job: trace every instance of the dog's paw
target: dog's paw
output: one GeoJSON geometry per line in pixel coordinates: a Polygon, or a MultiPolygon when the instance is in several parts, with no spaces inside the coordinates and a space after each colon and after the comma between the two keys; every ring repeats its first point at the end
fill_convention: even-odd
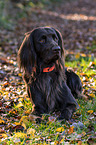
{"type": "Polygon", "coordinates": [[[71,105],[67,107],[61,112],[61,114],[58,119],[60,120],[65,119],[66,120],[70,120],[74,111],[75,111],[75,109],[73,105],[71,105]]]}

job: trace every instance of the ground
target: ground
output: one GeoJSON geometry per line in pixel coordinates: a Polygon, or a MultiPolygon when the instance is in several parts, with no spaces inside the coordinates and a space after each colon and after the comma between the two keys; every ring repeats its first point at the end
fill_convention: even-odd
{"type": "Polygon", "coordinates": [[[20,3],[14,3],[9,13],[10,19],[10,23],[8,20],[8,24],[4,24],[4,27],[0,27],[0,91],[0,142],[3,144],[61,144],[76,144],[80,145],[85,144],[96,144],[96,119],[95,121],[96,113],[96,51],[96,1],[86,0],[71,0],[67,1],[61,0],[60,2],[56,1],[51,2],[43,4],[41,3],[33,5],[31,2],[27,7],[20,3]],[[83,99],[77,99],[80,109],[76,111],[73,116],[73,121],[60,122],[56,120],[55,114],[49,115],[44,115],[43,119],[41,124],[37,124],[35,120],[36,116],[31,116],[32,106],[30,100],[27,95],[25,85],[22,78],[22,72],[19,68],[17,62],[17,53],[21,43],[24,37],[24,33],[30,31],[34,28],[41,26],[51,26],[59,30],[63,36],[65,51],[66,63],[64,64],[68,67],[72,67],[75,72],[79,75],[82,81],[83,87],[83,99]]]}

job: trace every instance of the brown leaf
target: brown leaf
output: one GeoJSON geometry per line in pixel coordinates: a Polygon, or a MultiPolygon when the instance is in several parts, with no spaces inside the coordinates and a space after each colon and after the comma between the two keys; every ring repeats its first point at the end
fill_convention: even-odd
{"type": "Polygon", "coordinates": [[[20,125],[15,125],[17,126],[11,128],[13,129],[11,130],[16,131],[14,130],[19,131],[23,131],[24,129],[24,127],[20,125]]]}
{"type": "Polygon", "coordinates": [[[74,129],[74,126],[73,126],[69,128],[68,133],[69,134],[73,133],[74,129]]]}

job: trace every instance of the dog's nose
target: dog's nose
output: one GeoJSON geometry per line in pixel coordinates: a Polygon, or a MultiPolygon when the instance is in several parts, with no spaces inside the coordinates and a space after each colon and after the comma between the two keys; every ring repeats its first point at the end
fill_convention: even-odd
{"type": "Polygon", "coordinates": [[[60,46],[55,46],[51,49],[54,51],[60,51],[60,46]]]}

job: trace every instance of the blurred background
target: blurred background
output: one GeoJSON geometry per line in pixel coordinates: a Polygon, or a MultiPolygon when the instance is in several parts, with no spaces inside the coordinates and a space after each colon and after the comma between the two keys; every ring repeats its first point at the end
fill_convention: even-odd
{"type": "Polygon", "coordinates": [[[1,0],[0,3],[0,44],[1,48],[0,49],[5,51],[5,52],[9,51],[9,47],[11,52],[13,53],[17,53],[19,47],[24,37],[24,33],[28,31],[30,31],[34,28],[41,26],[51,26],[56,28],[61,32],[63,36],[64,44],[66,50],[69,51],[68,54],[71,53],[71,54],[76,53],[76,54],[83,53],[86,55],[91,54],[95,56],[96,54],[96,4],[96,0],[44,0],[1,0]]]}

